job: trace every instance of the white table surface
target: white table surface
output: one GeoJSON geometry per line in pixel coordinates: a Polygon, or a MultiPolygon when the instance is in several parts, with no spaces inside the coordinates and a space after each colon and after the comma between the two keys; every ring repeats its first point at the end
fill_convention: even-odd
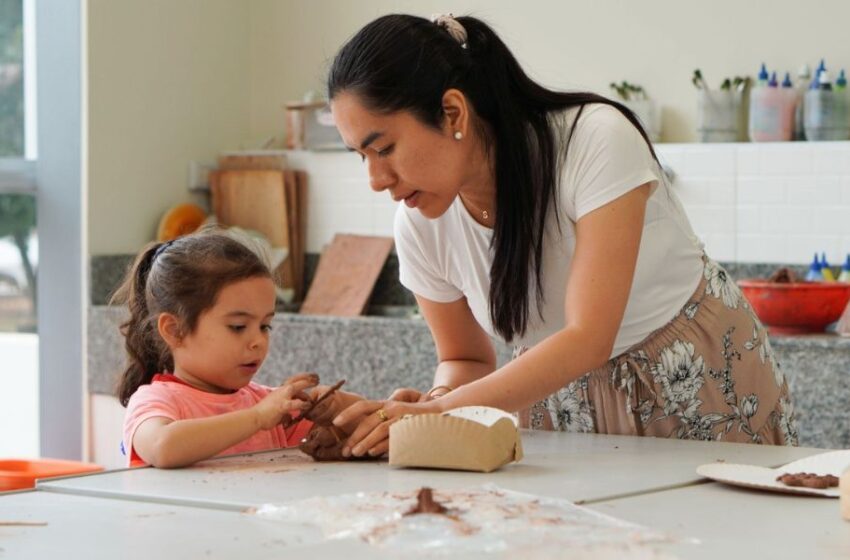
{"type": "MultiPolygon", "coordinates": [[[[28,522],[47,523],[42,526],[0,526],[0,558],[58,560],[63,558],[93,560],[105,559],[142,560],[186,560],[224,558],[291,558],[299,556],[300,543],[311,536],[306,528],[288,526],[245,514],[217,510],[32,491],[0,496],[0,522],[28,522]]],[[[368,545],[348,542],[354,549],[369,549],[368,545]]],[[[310,551],[321,551],[322,546],[312,545],[310,551]]]]}
{"type": "Polygon", "coordinates": [[[654,528],[668,531],[675,536],[698,540],[700,544],[678,544],[669,549],[683,558],[692,559],[843,559],[850,559],[850,522],[842,520],[837,499],[792,495],[751,490],[715,483],[710,483],[594,504],[590,508],[606,514],[654,528]]]}
{"type": "Polygon", "coordinates": [[[45,491],[236,510],[321,495],[345,494],[360,491],[408,491],[423,486],[446,488],[468,487],[491,483],[507,489],[567,499],[581,504],[679,487],[700,481],[694,469],[701,464],[719,460],[773,467],[823,451],[817,449],[702,442],[636,437],[525,431],[522,436],[525,455],[522,461],[490,474],[395,468],[383,461],[363,462],[316,463],[296,450],[277,451],[206,461],[186,469],[166,470],[148,468],[123,470],[42,482],[37,487],[45,491]]]}

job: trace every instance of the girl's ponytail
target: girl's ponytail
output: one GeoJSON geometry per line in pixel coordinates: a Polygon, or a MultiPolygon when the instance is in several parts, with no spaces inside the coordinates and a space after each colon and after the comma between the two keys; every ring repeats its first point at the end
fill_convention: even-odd
{"type": "Polygon", "coordinates": [[[147,282],[154,260],[164,243],[152,243],[141,252],[131,267],[124,281],[112,298],[110,304],[126,304],[129,310],[130,316],[119,328],[125,339],[125,347],[128,357],[128,364],[119,382],[118,395],[121,404],[126,407],[130,397],[140,386],[151,382],[154,374],[171,369],[171,355],[156,331],[157,315],[150,313],[147,295],[147,282]]]}

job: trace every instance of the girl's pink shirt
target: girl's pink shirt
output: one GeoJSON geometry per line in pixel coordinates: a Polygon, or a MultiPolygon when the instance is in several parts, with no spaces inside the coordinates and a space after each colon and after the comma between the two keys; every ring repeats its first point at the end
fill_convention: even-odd
{"type": "MultiPolygon", "coordinates": [[[[163,417],[174,421],[209,417],[252,407],[275,389],[252,382],[235,392],[228,394],[210,393],[194,388],[171,374],[156,374],[150,384],[139,387],[128,402],[123,429],[123,445],[128,457],[128,466],[140,466],[146,464],[135,452],[132,444],[135,432],[144,421],[154,417],[163,417]]],[[[312,421],[302,420],[285,429],[281,424],[270,430],[262,430],[245,440],[221,452],[217,456],[298,446],[312,427],[312,421]]]]}

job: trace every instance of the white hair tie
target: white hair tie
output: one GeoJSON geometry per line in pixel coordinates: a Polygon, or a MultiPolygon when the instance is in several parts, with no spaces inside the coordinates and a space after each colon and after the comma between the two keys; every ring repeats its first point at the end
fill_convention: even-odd
{"type": "Polygon", "coordinates": [[[453,14],[449,13],[447,14],[433,14],[431,17],[431,22],[445,29],[453,39],[457,41],[462,48],[467,48],[467,41],[468,37],[467,32],[463,25],[454,18],[453,14]]]}

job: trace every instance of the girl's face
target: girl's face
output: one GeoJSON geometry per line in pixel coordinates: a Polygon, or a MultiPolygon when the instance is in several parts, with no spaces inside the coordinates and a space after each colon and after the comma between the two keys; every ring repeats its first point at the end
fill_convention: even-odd
{"type": "Polygon", "coordinates": [[[448,109],[441,130],[426,126],[410,113],[405,111],[388,114],[375,113],[367,109],[354,94],[343,91],[333,98],[331,106],[336,124],[346,145],[359,154],[367,166],[371,188],[377,192],[388,191],[393,200],[402,201],[410,207],[416,207],[425,217],[433,219],[441,216],[450,206],[469,177],[471,148],[466,129],[467,118],[461,116],[452,108],[448,109]],[[461,131],[466,140],[456,140],[454,134],[461,131]]]}
{"type": "Polygon", "coordinates": [[[182,336],[171,348],[177,377],[202,390],[217,393],[230,393],[247,385],[260,367],[268,353],[270,325],[275,309],[275,286],[270,278],[257,277],[238,281],[224,287],[219,293],[215,305],[200,315],[194,332],[182,336]]]}

